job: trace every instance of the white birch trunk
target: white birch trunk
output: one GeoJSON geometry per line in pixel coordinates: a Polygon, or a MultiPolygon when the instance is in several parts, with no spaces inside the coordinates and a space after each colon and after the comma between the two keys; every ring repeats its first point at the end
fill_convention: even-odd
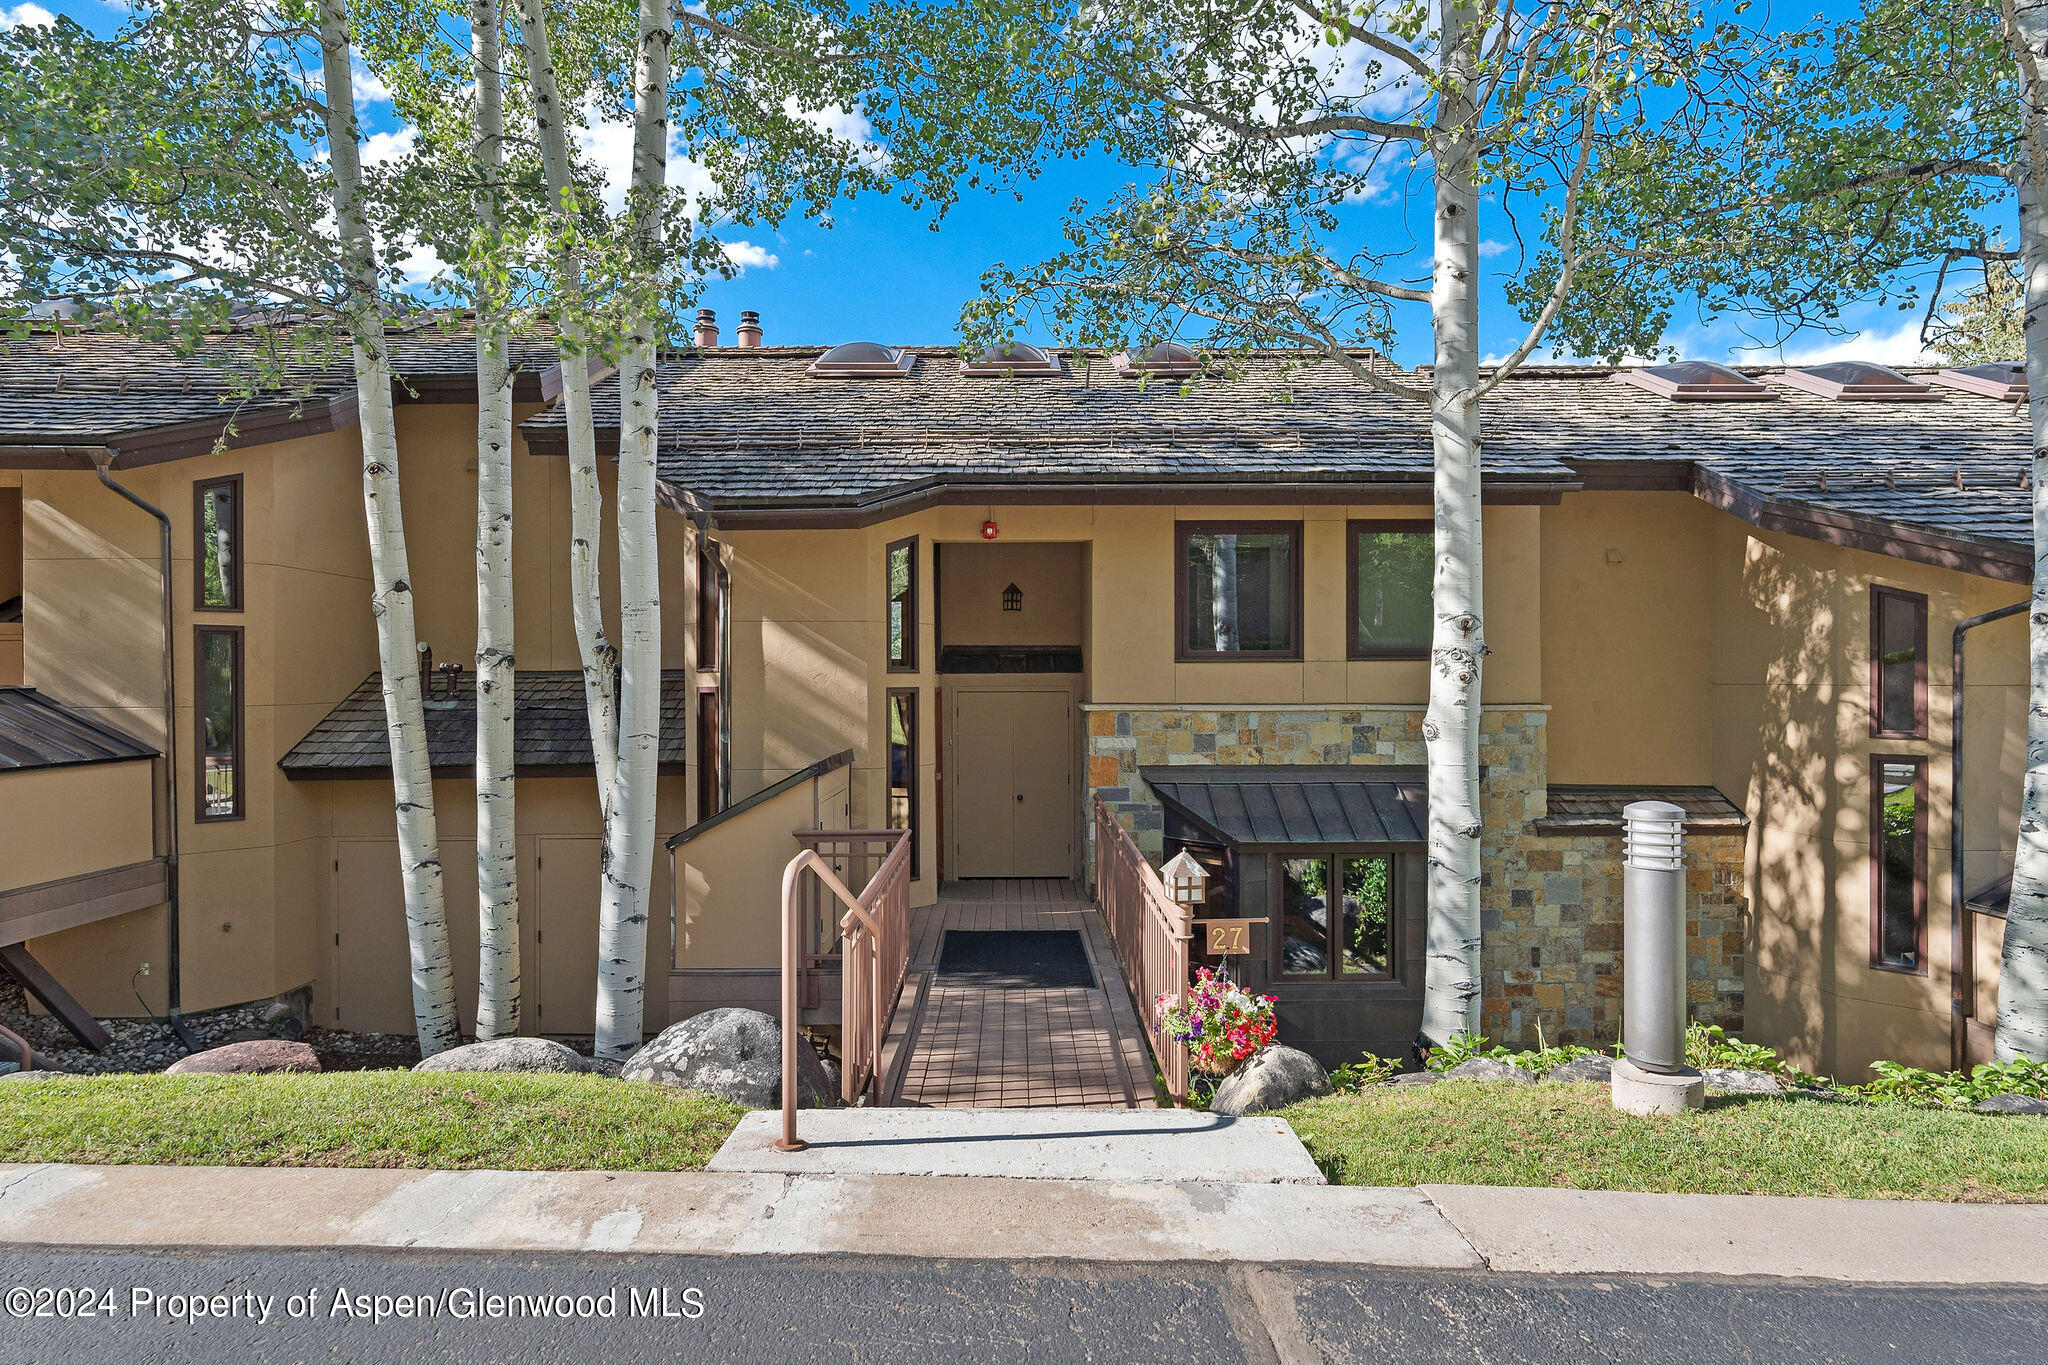
{"type": "Polygon", "coordinates": [[[1432,306],[1435,353],[1432,399],[1435,564],[1430,689],[1424,728],[1428,763],[1428,831],[1427,946],[1422,1034],[1425,1045],[1441,1045],[1457,1034],[1479,1034],[1481,1004],[1481,822],[1478,753],[1484,644],[1482,609],[1481,445],[1478,407],[1477,266],[1477,195],[1469,175],[1473,150],[1466,132],[1474,30],[1472,11],[1464,5],[1446,5],[1443,21],[1443,89],[1433,152],[1435,196],[1432,306]]]}
{"type": "Polygon", "coordinates": [[[617,763],[618,725],[616,682],[618,657],[604,626],[600,586],[602,506],[592,412],[587,343],[576,309],[581,286],[581,261],[568,236],[576,226],[572,207],[575,195],[558,79],[551,58],[543,0],[519,0],[522,49],[532,92],[545,178],[554,212],[554,229],[562,238],[557,261],[565,307],[557,310],[558,349],[562,366],[571,508],[570,583],[572,617],[583,671],[587,719],[592,740],[601,820],[608,828],[617,763]]]}
{"type": "Polygon", "coordinates": [[[2044,166],[2043,147],[2048,141],[2048,93],[2034,79],[2048,57],[2048,5],[2035,1],[2014,6],[2015,37],[2032,57],[2020,62],[2025,143],[2018,158],[2019,253],[2024,287],[2025,361],[2034,452],[2031,467],[2035,561],[2029,618],[2030,678],[2026,765],[2010,900],[2003,945],[1994,1049],[1996,1060],[2048,1060],[2048,166],[2044,166]]]}
{"type": "MultiPolygon", "coordinates": [[[[636,316],[620,370],[621,422],[617,483],[622,683],[618,765],[607,837],[600,911],[595,1051],[599,1057],[624,1058],[639,1048],[643,1035],[646,942],[652,869],[661,700],[661,646],[656,501],[658,413],[655,377],[657,358],[656,322],[650,299],[636,316]]],[[[629,209],[639,283],[646,286],[659,240],[669,127],[667,104],[671,19],[664,0],[642,0],[635,77],[634,145],[629,209]]]]}
{"type": "Polygon", "coordinates": [[[356,374],[363,455],[363,481],[373,580],[372,612],[375,618],[394,785],[396,821],[407,926],[416,1027],[422,1055],[431,1056],[460,1043],[416,645],[414,607],[402,520],[390,366],[384,330],[374,241],[361,210],[362,177],[352,98],[351,48],[345,0],[320,0],[318,15],[324,82],[325,120],[333,174],[336,230],[349,270],[346,313],[356,374]]]}
{"type": "Polygon", "coordinates": [[[478,89],[475,211],[485,251],[478,274],[476,355],[478,388],[476,590],[477,618],[476,667],[477,750],[476,766],[479,975],[476,1034],[479,1041],[518,1034],[521,1022],[520,918],[515,830],[514,739],[515,674],[512,551],[512,407],[510,349],[496,264],[504,151],[502,17],[497,0],[472,0],[471,19],[478,89]]]}

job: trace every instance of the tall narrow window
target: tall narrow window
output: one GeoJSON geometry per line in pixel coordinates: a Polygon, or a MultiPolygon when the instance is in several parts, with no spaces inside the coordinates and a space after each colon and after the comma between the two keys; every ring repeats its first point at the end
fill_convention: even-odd
{"type": "Polygon", "coordinates": [[[1351,522],[1349,529],[1349,658],[1358,659],[1428,658],[1432,627],[1433,530],[1429,522],[1351,522]]]}
{"type": "Polygon", "coordinates": [[[917,724],[917,691],[913,689],[890,689],[886,696],[888,736],[888,805],[885,828],[911,830],[910,870],[913,879],[920,876],[920,842],[918,812],[919,770],[920,763],[917,724]]]}
{"type": "Polygon", "coordinates": [[[1239,523],[1235,524],[1181,524],[1177,528],[1178,659],[1300,659],[1301,566],[1298,523],[1239,523]]]}
{"type": "Polygon", "coordinates": [[[1387,979],[1396,975],[1395,858],[1389,853],[1336,852],[1278,859],[1276,975],[1289,978],[1348,979],[1387,979]]]}
{"type": "Polygon", "coordinates": [[[200,610],[235,611],[243,610],[242,477],[234,475],[198,483],[194,486],[194,519],[195,607],[200,610]]]}
{"type": "Polygon", "coordinates": [[[720,651],[724,597],[724,568],[718,543],[705,538],[700,543],[697,565],[696,626],[696,645],[697,667],[701,670],[716,670],[720,665],[720,651]]]}
{"type": "Polygon", "coordinates": [[[202,626],[195,628],[196,690],[195,736],[199,754],[200,789],[196,817],[200,822],[242,819],[245,807],[242,781],[244,712],[242,630],[237,627],[202,626]]]}
{"type": "Polygon", "coordinates": [[[726,787],[726,756],[720,692],[715,688],[703,688],[698,693],[697,720],[697,819],[701,820],[724,810],[726,787]]]}
{"type": "Polygon", "coordinates": [[[1917,757],[1874,755],[1872,759],[1871,905],[1871,961],[1875,968],[1924,974],[1926,970],[1927,932],[1926,916],[1927,866],[1926,759],[1917,757]]]}
{"type": "Polygon", "coordinates": [[[1922,595],[1884,587],[1871,588],[1871,735],[1892,738],[1926,738],[1927,732],[1927,599],[1922,595]]]}
{"type": "Polygon", "coordinates": [[[887,596],[885,621],[888,670],[894,672],[915,672],[917,667],[917,541],[915,537],[892,543],[886,547],[887,596]]]}

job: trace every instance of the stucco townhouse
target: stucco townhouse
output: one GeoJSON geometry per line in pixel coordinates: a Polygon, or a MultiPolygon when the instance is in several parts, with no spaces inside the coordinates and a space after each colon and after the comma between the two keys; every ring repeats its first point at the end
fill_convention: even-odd
{"type": "MultiPolygon", "coordinates": [[[[1365,1049],[1405,1053],[1420,1020],[1430,559],[1427,414],[1306,355],[1267,354],[1225,366],[1172,344],[1120,355],[885,346],[765,347],[752,317],[731,346],[708,324],[660,364],[665,694],[651,975],[648,1028],[724,1003],[777,1008],[780,871],[811,830],[912,829],[914,903],[974,878],[1086,880],[1099,807],[1156,860],[1186,848],[1212,871],[1207,914],[1260,919],[1245,970],[1278,1000],[1283,1037],[1334,1063],[1365,1049]]],[[[1986,1054],[2024,744],[2025,616],[1973,625],[1957,690],[1957,626],[2024,601],[2031,570],[2024,380],[2010,367],[1903,373],[1868,364],[1737,370],[1696,362],[1636,369],[1530,368],[1504,382],[1485,407],[1484,1031],[1501,1042],[1610,1040],[1619,1024],[1620,807],[1652,795],[1685,808],[1692,1011],[1845,1077],[1879,1056],[1938,1066],[1986,1054]]],[[[411,1020],[349,374],[308,363],[290,392],[229,393],[239,332],[192,359],[112,334],[50,331],[7,343],[0,366],[0,956],[98,1014],[164,1009],[173,979],[185,1010],[307,990],[317,1023],[403,1031],[411,1020]]],[[[528,1028],[587,1035],[594,989],[598,830],[568,594],[566,439],[552,353],[529,346],[519,366],[515,514],[520,834],[528,1028]]],[[[402,487],[421,638],[434,651],[429,720],[459,985],[473,1003],[474,386],[467,338],[421,324],[394,330],[402,487]]],[[[616,451],[617,387],[598,388],[600,454],[616,451]]],[[[830,1033],[833,1002],[807,997],[806,1021],[830,1033]]]]}

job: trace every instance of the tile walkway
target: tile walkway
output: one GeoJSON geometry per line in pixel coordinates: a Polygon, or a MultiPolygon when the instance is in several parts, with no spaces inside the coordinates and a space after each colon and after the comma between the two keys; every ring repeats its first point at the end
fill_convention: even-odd
{"type": "Polygon", "coordinates": [[[912,972],[883,1063],[893,1082],[888,1103],[919,1107],[1030,1107],[1155,1108],[1151,1060],[1115,959],[1104,922],[1077,883],[1058,879],[946,882],[936,905],[912,911],[912,972]],[[945,930],[1073,930],[1081,933],[1099,985],[1095,988],[993,990],[945,983],[935,972],[945,930]]]}

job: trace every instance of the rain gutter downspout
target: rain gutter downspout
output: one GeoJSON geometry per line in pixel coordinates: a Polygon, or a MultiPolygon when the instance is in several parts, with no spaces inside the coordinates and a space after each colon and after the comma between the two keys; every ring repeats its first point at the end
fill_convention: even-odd
{"type": "Polygon", "coordinates": [[[173,540],[170,519],[163,511],[110,477],[111,453],[102,450],[94,455],[95,472],[103,485],[156,520],[159,528],[159,562],[163,640],[164,795],[165,799],[167,915],[167,1011],[169,1028],[188,1052],[200,1051],[201,1045],[182,1018],[179,858],[179,814],[177,792],[177,752],[173,596],[173,540]]]}
{"type": "Polygon", "coordinates": [[[1951,1070],[1963,1070],[1967,1051],[1967,1022],[1974,1007],[1975,981],[1974,932],[1964,932],[1968,917],[1965,882],[1964,793],[1965,635],[1977,627],[2024,612],[2031,603],[2023,602],[1967,618],[1956,625],[1953,632],[1951,734],[1951,1070]]]}

